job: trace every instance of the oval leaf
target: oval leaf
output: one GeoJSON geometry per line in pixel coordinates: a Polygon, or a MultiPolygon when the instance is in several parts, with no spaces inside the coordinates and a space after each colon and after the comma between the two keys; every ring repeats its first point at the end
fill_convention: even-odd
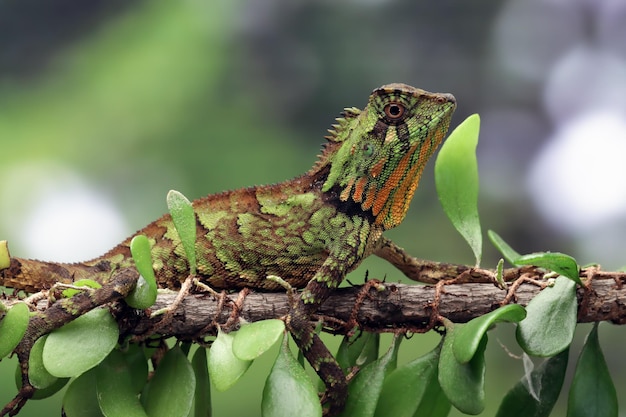
{"type": "MultiPolygon", "coordinates": [[[[70,378],[57,378],[49,374],[51,380],[42,382],[41,378],[37,381],[38,385],[42,386],[46,383],[45,387],[37,388],[32,397],[33,400],[38,400],[47,398],[55,394],[62,389],[69,382],[70,378]]],[[[37,376],[33,379],[33,371],[32,373],[33,362],[37,362],[37,360],[33,361],[33,353],[31,350],[31,355],[29,359],[29,379],[32,385],[35,385],[33,381],[42,376],[37,376]]],[[[15,383],[17,388],[20,389],[22,382],[21,368],[18,363],[15,372],[15,383]]],[[[41,354],[40,352],[38,361],[41,363],[41,354]]]]}
{"type": "Polygon", "coordinates": [[[522,306],[515,304],[510,304],[501,307],[485,315],[478,317],[463,325],[456,325],[455,330],[456,335],[454,339],[453,350],[455,356],[458,362],[462,364],[467,363],[473,358],[483,338],[483,335],[489,330],[491,326],[499,322],[518,322],[522,320],[526,317],[526,311],[522,306]]]}
{"type": "Polygon", "coordinates": [[[212,377],[211,379],[213,384],[218,391],[225,391],[235,384],[250,366],[251,361],[240,359],[234,355],[232,347],[234,336],[232,333],[225,333],[220,329],[216,338],[209,351],[208,364],[209,373],[212,377]]]}
{"type": "Polygon", "coordinates": [[[422,399],[413,417],[448,417],[452,405],[443,391],[439,383],[437,372],[431,378],[426,384],[426,389],[422,397],[422,399]]]}
{"type": "Polygon", "coordinates": [[[285,336],[279,353],[266,381],[262,398],[262,417],[290,417],[294,416],[305,417],[322,417],[322,408],[315,387],[303,368],[299,364],[289,349],[286,336],[285,336]]]}
{"type": "Polygon", "coordinates": [[[607,417],[618,417],[618,403],[616,391],[598,340],[598,324],[595,323],[592,330],[588,336],[579,357],[569,393],[567,416],[572,417],[600,416],[607,417]]]}
{"type": "Polygon", "coordinates": [[[24,302],[18,302],[11,307],[6,313],[4,317],[0,322],[0,359],[10,354],[20,342],[27,329],[29,321],[29,308],[24,302]]]}
{"type": "Polygon", "coordinates": [[[572,340],[577,321],[576,283],[564,277],[558,277],[553,287],[547,287],[531,300],[526,308],[527,317],[519,323],[516,333],[517,340],[524,351],[531,355],[545,357],[553,356],[567,348],[572,340]]]}
{"type": "Polygon", "coordinates": [[[96,388],[96,379],[95,368],[79,376],[71,382],[66,391],[63,400],[63,409],[65,417],[104,417],[100,409],[98,402],[96,388]]]}
{"type": "Polygon", "coordinates": [[[132,380],[133,389],[135,393],[140,393],[144,387],[148,378],[148,363],[144,352],[142,348],[135,344],[130,344],[127,349],[123,354],[126,362],[128,364],[129,370],[132,380]]]}
{"type": "Polygon", "coordinates": [[[385,377],[391,373],[396,367],[397,361],[397,355],[402,337],[395,336],[389,350],[380,358],[364,367],[359,371],[354,379],[350,382],[348,390],[348,397],[345,408],[340,415],[345,417],[354,416],[373,416],[382,390],[385,377]]]}
{"type": "MultiPolygon", "coordinates": [[[[75,281],[72,285],[76,287],[83,287],[90,288],[94,289],[101,288],[101,284],[93,280],[89,279],[82,279],[75,281]]],[[[82,291],[77,289],[69,288],[62,291],[62,296],[66,298],[70,298],[76,294],[80,293],[82,291]]]]}
{"type": "Polygon", "coordinates": [[[157,291],[156,286],[151,286],[147,280],[141,275],[140,275],[133,289],[125,299],[126,303],[133,308],[142,310],[151,307],[155,303],[157,296],[157,291]]]}
{"type": "Polygon", "coordinates": [[[0,240],[0,270],[4,269],[9,268],[10,264],[10,256],[8,248],[8,242],[5,240],[0,240]]]}
{"type": "Polygon", "coordinates": [[[43,350],[47,335],[45,335],[37,340],[32,347],[29,358],[29,366],[28,373],[30,382],[35,388],[40,389],[45,388],[56,382],[58,378],[50,374],[43,364],[43,350]]]}
{"type": "Polygon", "coordinates": [[[36,390],[31,398],[34,400],[38,400],[45,399],[52,396],[56,394],[63,389],[70,380],[70,378],[57,378],[55,382],[45,388],[36,390]]]}
{"type": "Polygon", "coordinates": [[[476,149],[480,127],[480,117],[475,113],[464,120],[450,135],[441,148],[435,163],[435,181],[439,199],[446,214],[454,226],[467,242],[473,251],[476,261],[476,265],[479,265],[482,254],[482,236],[477,206],[479,183],[476,155],[476,149]]]}
{"type": "Polygon", "coordinates": [[[130,368],[123,354],[118,350],[113,350],[102,362],[99,366],[95,368],[98,404],[101,410],[106,417],[128,416],[129,417],[148,417],[140,402],[134,386],[130,368]]]}
{"type": "Polygon", "coordinates": [[[153,305],[156,300],[157,294],[157,286],[153,266],[150,243],[148,239],[145,235],[137,235],[131,240],[130,247],[132,256],[140,276],[135,287],[125,300],[131,307],[139,309],[146,309],[153,305]]]}
{"type": "Polygon", "coordinates": [[[446,330],[439,363],[439,382],[443,391],[452,404],[463,413],[475,415],[483,411],[484,407],[484,384],[485,366],[484,353],[487,343],[487,334],[484,335],[472,359],[468,363],[460,364],[454,355],[453,348],[457,325],[444,319],[446,330]]]}
{"type": "Polygon", "coordinates": [[[119,335],[119,330],[117,324],[107,309],[97,308],[54,331],[48,336],[43,349],[43,362],[46,369],[53,375],[59,377],[73,377],[81,374],[100,363],[111,351],[117,343],[119,335]]]}
{"type": "Polygon", "coordinates": [[[243,325],[236,333],[232,347],[233,352],[240,360],[251,360],[255,359],[272,347],[284,332],[285,326],[283,320],[273,319],[269,319],[243,325]]]}
{"type": "Polygon", "coordinates": [[[548,417],[550,414],[559,396],[564,379],[567,367],[569,352],[569,348],[556,355],[546,360],[537,368],[532,371],[516,384],[505,396],[498,410],[496,417],[548,417]]]}
{"type": "Polygon", "coordinates": [[[532,265],[551,270],[572,280],[578,284],[583,285],[579,277],[579,268],[574,258],[568,255],[556,252],[538,252],[518,257],[515,261],[515,265],[532,265]]]}
{"type": "Polygon", "coordinates": [[[336,355],[336,360],[344,372],[356,366],[363,367],[372,362],[378,358],[379,350],[380,335],[376,333],[362,332],[351,338],[347,336],[343,338],[336,355]]]}
{"type": "Polygon", "coordinates": [[[510,264],[515,265],[515,261],[522,256],[517,252],[504,241],[497,233],[492,230],[488,230],[488,237],[492,243],[500,252],[503,256],[510,264]]]}
{"type": "Polygon", "coordinates": [[[194,354],[191,364],[194,371],[196,382],[193,406],[194,411],[193,414],[194,417],[209,417],[211,414],[211,401],[210,382],[208,370],[206,349],[202,347],[199,347],[194,354]]]}
{"type": "Polygon", "coordinates": [[[437,379],[437,365],[439,358],[439,348],[438,348],[394,370],[384,381],[382,389],[376,408],[375,417],[382,417],[392,416],[396,417],[412,417],[416,412],[426,390],[428,385],[437,379]]]}
{"type": "Polygon", "coordinates": [[[195,376],[191,365],[179,347],[175,347],[167,352],[155,371],[142,396],[141,401],[147,413],[151,417],[187,417],[191,409],[195,388],[195,376]]]}
{"type": "Polygon", "coordinates": [[[167,195],[167,205],[176,229],[188,259],[191,274],[195,276],[196,270],[196,254],[195,250],[196,234],[196,222],[195,215],[192,204],[184,195],[179,192],[174,190],[170,190],[167,195]]]}

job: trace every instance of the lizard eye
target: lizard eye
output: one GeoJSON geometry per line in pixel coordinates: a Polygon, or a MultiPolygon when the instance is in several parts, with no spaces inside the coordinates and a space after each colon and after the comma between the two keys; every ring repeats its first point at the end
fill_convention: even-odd
{"type": "Polygon", "coordinates": [[[374,153],[374,148],[372,144],[368,143],[363,146],[363,150],[366,157],[371,157],[374,153]]]}
{"type": "Polygon", "coordinates": [[[392,102],[388,104],[387,104],[384,109],[385,115],[391,120],[396,120],[401,119],[405,112],[405,106],[400,103],[396,102],[392,102]]]}

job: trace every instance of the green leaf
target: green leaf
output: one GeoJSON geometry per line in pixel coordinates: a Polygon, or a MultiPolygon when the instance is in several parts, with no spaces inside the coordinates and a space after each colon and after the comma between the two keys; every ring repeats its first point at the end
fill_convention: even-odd
{"type": "Polygon", "coordinates": [[[114,350],[95,368],[96,374],[97,397],[100,409],[106,417],[128,416],[129,417],[147,417],[147,414],[140,402],[134,385],[130,367],[126,360],[125,355],[118,350],[114,350]]]}
{"type": "Polygon", "coordinates": [[[468,243],[474,254],[476,261],[476,266],[480,264],[482,253],[482,236],[477,206],[479,183],[476,155],[476,149],[480,127],[480,117],[475,113],[464,120],[450,135],[443,145],[438,155],[435,165],[435,179],[437,191],[442,207],[456,229],[468,243]]]}
{"type": "Polygon", "coordinates": [[[397,362],[397,354],[402,338],[399,336],[395,336],[389,349],[385,354],[375,361],[370,363],[361,369],[350,383],[348,389],[348,397],[345,408],[340,415],[346,417],[358,416],[361,417],[369,417],[374,416],[376,406],[380,396],[385,378],[396,368],[397,362]]]}
{"type": "Polygon", "coordinates": [[[421,401],[413,417],[447,417],[451,408],[451,404],[439,384],[437,372],[435,372],[429,380],[425,382],[426,388],[421,401]]]}
{"type": "Polygon", "coordinates": [[[135,286],[125,299],[126,303],[131,307],[136,309],[143,310],[149,308],[155,303],[157,296],[157,289],[155,285],[154,287],[140,274],[135,286]]]}
{"type": "Polygon", "coordinates": [[[569,349],[565,349],[564,351],[546,360],[537,368],[528,373],[506,394],[498,410],[496,417],[548,417],[550,414],[559,396],[563,383],[567,367],[569,353],[569,349]]]}
{"type": "Polygon", "coordinates": [[[379,349],[380,335],[376,333],[364,332],[357,333],[352,337],[344,337],[337,352],[336,359],[338,363],[344,372],[356,366],[361,368],[377,359],[379,354],[379,349]]]}
{"type": "Polygon", "coordinates": [[[65,393],[63,400],[63,410],[66,417],[104,417],[99,407],[96,389],[96,376],[95,369],[91,369],[72,381],[65,393]]]}
{"type": "Polygon", "coordinates": [[[59,377],[72,377],[77,376],[100,363],[111,351],[117,343],[119,335],[119,330],[116,322],[106,308],[97,308],[67,324],[49,334],[43,349],[43,362],[46,369],[53,375],[59,377]]]}
{"type": "Polygon", "coordinates": [[[273,319],[269,319],[243,325],[236,333],[232,346],[233,353],[241,360],[251,360],[255,359],[271,348],[285,331],[285,326],[283,320],[273,319]]]}
{"type": "Polygon", "coordinates": [[[229,333],[225,333],[219,328],[218,334],[209,351],[208,364],[209,373],[213,384],[218,391],[224,391],[233,386],[246,371],[252,363],[250,360],[240,360],[233,352],[232,346],[235,332],[229,333]]]}
{"type": "Polygon", "coordinates": [[[151,252],[151,245],[148,238],[144,235],[137,235],[131,240],[130,247],[131,253],[137,269],[140,274],[140,276],[135,287],[125,300],[131,307],[138,309],[146,309],[153,305],[157,297],[157,289],[156,278],[154,273],[151,252]]]}
{"type": "Polygon", "coordinates": [[[515,262],[521,255],[509,246],[496,232],[492,230],[488,230],[488,237],[492,243],[500,252],[503,256],[510,264],[515,265],[515,262]]]}
{"type": "Polygon", "coordinates": [[[29,308],[24,302],[18,302],[11,307],[0,322],[0,359],[10,354],[17,346],[26,332],[29,321],[29,308]]]}
{"type": "MultiPolygon", "coordinates": [[[[72,285],[76,287],[83,287],[95,289],[101,288],[101,284],[93,280],[89,279],[82,279],[75,281],[72,285]]],[[[69,288],[62,291],[62,296],[66,298],[70,298],[76,294],[80,293],[81,291],[73,288],[69,288]]]]}
{"type": "Polygon", "coordinates": [[[456,358],[453,351],[458,325],[444,319],[446,330],[439,363],[439,382],[443,391],[452,404],[463,413],[475,415],[483,412],[485,399],[484,386],[485,363],[484,354],[487,343],[487,335],[484,334],[473,358],[467,363],[460,363],[456,358]]]}
{"type": "Polygon", "coordinates": [[[141,401],[149,417],[186,417],[191,409],[195,390],[195,376],[191,365],[179,347],[175,347],[167,352],[159,364],[145,390],[141,397],[141,401]]]}
{"type": "Polygon", "coordinates": [[[568,255],[556,252],[539,252],[520,256],[515,261],[515,265],[532,265],[551,270],[572,280],[579,285],[583,285],[579,277],[579,269],[575,259],[568,255]]]}
{"type": "Polygon", "coordinates": [[[531,300],[526,308],[527,317],[519,323],[516,333],[517,340],[524,351],[531,355],[543,357],[554,356],[568,347],[572,340],[577,321],[576,283],[564,277],[557,277],[554,287],[547,287],[531,300]]]}
{"type": "Polygon", "coordinates": [[[196,237],[196,219],[192,204],[184,195],[179,192],[174,190],[170,190],[167,195],[167,202],[168,208],[186,254],[189,263],[191,275],[195,275],[197,266],[195,247],[196,237]]]}
{"type": "Polygon", "coordinates": [[[437,384],[437,366],[439,358],[439,347],[424,355],[392,371],[384,381],[382,389],[376,408],[375,417],[385,417],[389,416],[400,417],[412,417],[416,412],[423,398],[429,383],[434,379],[437,384]]]}
{"type": "Polygon", "coordinates": [[[501,307],[489,313],[476,318],[465,324],[461,325],[457,324],[455,327],[455,334],[453,348],[454,355],[458,362],[462,364],[468,363],[475,355],[483,339],[484,334],[495,324],[499,322],[518,322],[522,320],[526,317],[526,311],[522,306],[515,304],[511,304],[501,307]]]}
{"type": "Polygon", "coordinates": [[[498,262],[497,264],[496,271],[496,277],[495,277],[499,287],[503,289],[507,289],[507,285],[503,277],[503,269],[504,259],[501,258],[498,262]]]}
{"type": "Polygon", "coordinates": [[[6,240],[0,240],[0,270],[4,269],[9,268],[10,264],[10,255],[8,249],[8,244],[6,240]]]}
{"type": "Polygon", "coordinates": [[[570,389],[568,401],[567,417],[583,417],[592,416],[617,417],[619,413],[618,406],[617,394],[598,340],[598,323],[595,323],[592,330],[588,336],[580,354],[570,389]]]}
{"type": "Polygon", "coordinates": [[[280,351],[267,379],[264,387],[261,406],[263,417],[318,417],[322,416],[322,409],[317,392],[311,380],[289,350],[287,337],[284,336],[280,351]]]}
{"type": "Polygon", "coordinates": [[[39,400],[48,398],[56,394],[64,388],[70,380],[70,378],[58,378],[55,382],[45,388],[39,389],[35,391],[31,399],[35,400],[39,400]]]}
{"type": "Polygon", "coordinates": [[[521,255],[509,246],[496,232],[489,230],[488,236],[492,243],[501,253],[507,261],[513,265],[532,265],[543,268],[548,269],[575,281],[578,285],[583,285],[579,277],[579,268],[574,258],[568,255],[556,252],[540,252],[523,255],[521,255]]]}
{"type": "Polygon", "coordinates": [[[206,349],[202,347],[199,347],[194,354],[191,364],[194,371],[196,382],[193,406],[193,417],[211,417],[211,401],[210,382],[207,364],[207,356],[206,349]]]}
{"type": "Polygon", "coordinates": [[[35,388],[40,389],[45,388],[55,383],[58,379],[58,378],[49,373],[45,367],[43,361],[43,350],[47,335],[40,337],[34,344],[29,355],[29,366],[28,373],[30,382],[35,388]]]}
{"type": "Polygon", "coordinates": [[[130,344],[127,349],[123,354],[127,364],[128,364],[129,370],[131,376],[133,389],[135,393],[140,393],[144,387],[148,379],[148,368],[147,359],[145,354],[143,348],[135,344],[130,344]]]}
{"type": "MultiPolygon", "coordinates": [[[[47,398],[55,394],[63,388],[68,382],[70,378],[57,378],[48,373],[43,365],[42,356],[42,351],[46,336],[42,336],[35,343],[31,349],[29,357],[29,366],[28,373],[30,383],[37,389],[33,394],[32,399],[37,400],[47,398]]],[[[15,382],[18,389],[21,387],[22,381],[21,367],[18,365],[15,371],[15,382]]]]}

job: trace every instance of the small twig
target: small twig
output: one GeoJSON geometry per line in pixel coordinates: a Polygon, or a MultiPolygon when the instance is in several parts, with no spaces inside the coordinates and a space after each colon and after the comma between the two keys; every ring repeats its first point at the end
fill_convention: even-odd
{"type": "Polygon", "coordinates": [[[371,298],[369,294],[370,289],[374,288],[378,291],[384,291],[385,289],[384,285],[382,285],[382,281],[375,279],[368,279],[365,283],[361,288],[356,298],[353,309],[348,320],[345,325],[349,335],[358,325],[357,319],[359,311],[362,305],[366,298],[371,298]]]}
{"type": "Polygon", "coordinates": [[[243,306],[246,296],[251,292],[249,288],[245,288],[239,291],[237,299],[231,303],[232,307],[231,315],[224,325],[223,327],[226,329],[229,329],[239,323],[240,319],[240,314],[243,308],[243,306]]]}
{"type": "Polygon", "coordinates": [[[500,303],[501,307],[508,304],[516,297],[516,292],[523,283],[529,283],[535,285],[539,287],[543,290],[547,286],[548,286],[547,282],[543,281],[539,281],[535,279],[531,278],[525,274],[517,279],[510,285],[508,289],[507,294],[504,298],[500,303]]]}

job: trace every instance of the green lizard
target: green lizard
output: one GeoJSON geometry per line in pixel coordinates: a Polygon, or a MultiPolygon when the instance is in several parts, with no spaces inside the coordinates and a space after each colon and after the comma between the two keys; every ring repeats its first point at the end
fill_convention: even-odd
{"type": "MultiPolygon", "coordinates": [[[[245,288],[270,291],[283,290],[276,282],[265,279],[269,275],[279,276],[294,287],[304,289],[286,317],[286,324],[297,344],[327,386],[328,414],[341,411],[347,395],[347,378],[314,331],[310,317],[351,270],[357,267],[364,258],[374,253],[399,267],[405,252],[382,235],[384,231],[400,224],[405,216],[425,165],[446,134],[456,104],[453,95],[432,93],[403,84],[389,84],[374,90],[365,109],[346,108],[331,130],[319,159],[307,173],[294,179],[273,185],[252,187],[207,196],[192,202],[197,219],[196,256],[198,260],[198,279],[216,289],[233,290],[245,288]]],[[[101,257],[84,263],[67,264],[12,258],[8,267],[0,272],[0,285],[32,292],[48,288],[57,283],[71,283],[79,279],[88,278],[103,283],[116,278],[114,272],[133,266],[129,238],[101,257]]],[[[151,239],[155,273],[160,287],[178,289],[189,273],[185,252],[169,215],[165,215],[138,232],[151,239]]]]}

